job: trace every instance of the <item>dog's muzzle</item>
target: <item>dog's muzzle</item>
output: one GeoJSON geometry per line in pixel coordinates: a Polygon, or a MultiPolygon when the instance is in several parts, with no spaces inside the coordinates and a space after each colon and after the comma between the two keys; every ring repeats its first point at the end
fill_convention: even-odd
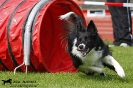
{"type": "Polygon", "coordinates": [[[80,50],[84,50],[85,48],[85,44],[79,44],[78,49],[80,50]]]}
{"type": "Polygon", "coordinates": [[[89,50],[89,47],[88,49],[84,48],[86,47],[85,44],[81,43],[83,44],[79,44],[77,48],[77,50],[81,52],[83,57],[86,56],[89,50]]]}

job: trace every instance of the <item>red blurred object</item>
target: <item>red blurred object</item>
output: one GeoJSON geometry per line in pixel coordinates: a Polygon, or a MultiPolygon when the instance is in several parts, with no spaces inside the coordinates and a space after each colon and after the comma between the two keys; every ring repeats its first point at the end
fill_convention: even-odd
{"type": "MultiPolygon", "coordinates": [[[[71,57],[68,54],[65,48],[62,43],[61,35],[63,31],[61,28],[62,21],[60,19],[59,21],[59,16],[66,13],[70,11],[74,11],[77,14],[84,18],[84,16],[77,4],[76,4],[71,0],[47,0],[45,4],[41,8],[38,12],[32,26],[32,32],[31,40],[32,40],[30,60],[31,64],[29,69],[30,71],[49,72],[77,72],[77,69],[75,69],[72,63],[71,57]]],[[[11,0],[5,1],[7,0],[1,0],[0,3],[1,8],[0,13],[0,41],[0,70],[8,70],[13,71],[15,67],[19,65],[23,62],[24,56],[23,52],[24,36],[25,29],[24,28],[29,14],[32,9],[40,0],[11,0]]],[[[25,66],[23,66],[18,70],[22,71],[25,71],[25,66]]]]}

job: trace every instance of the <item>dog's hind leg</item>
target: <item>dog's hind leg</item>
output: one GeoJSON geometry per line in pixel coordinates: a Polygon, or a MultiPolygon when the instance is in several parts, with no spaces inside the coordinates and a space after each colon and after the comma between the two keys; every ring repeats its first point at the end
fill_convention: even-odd
{"type": "Polygon", "coordinates": [[[124,76],[125,78],[125,74],[123,69],[117,61],[110,55],[107,56],[106,55],[103,59],[104,64],[103,62],[103,64],[109,68],[117,72],[118,75],[123,78],[124,76]]]}
{"type": "Polygon", "coordinates": [[[92,66],[85,66],[81,65],[80,67],[79,65],[79,70],[87,73],[87,72],[91,71],[89,72],[94,72],[102,74],[103,72],[104,74],[104,69],[100,67],[92,66]]]}

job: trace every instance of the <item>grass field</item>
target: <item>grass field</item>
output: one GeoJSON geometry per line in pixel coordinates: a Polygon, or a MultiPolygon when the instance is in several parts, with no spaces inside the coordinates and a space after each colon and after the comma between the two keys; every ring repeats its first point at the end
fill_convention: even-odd
{"type": "Polygon", "coordinates": [[[132,88],[133,86],[133,55],[133,47],[128,48],[118,47],[112,47],[111,50],[112,48],[113,55],[115,58],[121,65],[124,69],[126,74],[126,77],[124,78],[120,78],[116,73],[111,70],[110,70],[107,68],[105,68],[105,71],[107,76],[105,77],[103,77],[97,74],[93,76],[88,76],[80,72],[76,73],[40,73],[29,73],[26,75],[25,73],[17,72],[16,76],[15,74],[14,76],[13,72],[6,72],[0,71],[0,80],[6,80],[10,78],[12,79],[12,83],[11,85],[8,83],[4,85],[2,81],[0,83],[0,88],[36,88],[132,88]]]}

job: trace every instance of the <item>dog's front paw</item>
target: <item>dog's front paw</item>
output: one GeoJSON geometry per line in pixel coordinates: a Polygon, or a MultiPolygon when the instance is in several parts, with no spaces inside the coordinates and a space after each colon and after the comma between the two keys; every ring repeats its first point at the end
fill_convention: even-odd
{"type": "Polygon", "coordinates": [[[121,77],[124,78],[125,76],[124,69],[123,71],[122,67],[120,67],[116,69],[117,74],[121,77]]]}
{"type": "Polygon", "coordinates": [[[115,70],[120,77],[124,78],[125,76],[125,74],[123,68],[118,64],[114,66],[115,68],[115,70]]]}

